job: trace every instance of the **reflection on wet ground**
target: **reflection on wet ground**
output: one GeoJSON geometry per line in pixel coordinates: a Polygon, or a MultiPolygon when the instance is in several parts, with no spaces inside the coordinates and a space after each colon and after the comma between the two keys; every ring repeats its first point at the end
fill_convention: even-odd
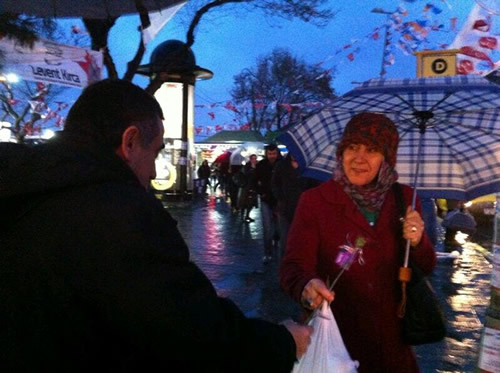
{"type": "MultiPolygon", "coordinates": [[[[248,316],[259,317],[278,322],[288,318],[299,319],[301,310],[280,289],[277,281],[278,264],[276,258],[272,263],[264,264],[260,261],[263,255],[261,219],[257,209],[250,213],[256,222],[246,224],[237,213],[233,213],[224,199],[211,196],[206,199],[187,202],[166,202],[167,209],[179,223],[179,227],[190,248],[192,258],[211,280],[220,295],[231,298],[248,316]]],[[[490,281],[492,266],[483,256],[473,243],[466,243],[463,248],[461,257],[457,259],[440,259],[435,271],[431,277],[431,281],[440,300],[446,317],[449,335],[441,342],[429,345],[417,346],[415,349],[422,372],[471,372],[475,370],[485,312],[490,300],[490,281]]],[[[442,248],[442,233],[437,248],[442,248]]]]}
{"type": "Polygon", "coordinates": [[[466,243],[463,248],[461,257],[453,260],[440,260],[436,269],[431,277],[431,281],[441,302],[447,322],[448,336],[444,341],[428,345],[420,346],[415,349],[423,372],[473,372],[476,366],[480,340],[483,327],[485,312],[489,304],[490,281],[492,266],[476,248],[474,243],[466,243]]]}

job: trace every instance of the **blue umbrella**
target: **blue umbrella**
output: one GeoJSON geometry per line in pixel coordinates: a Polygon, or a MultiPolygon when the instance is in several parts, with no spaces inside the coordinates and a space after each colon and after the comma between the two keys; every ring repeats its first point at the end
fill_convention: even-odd
{"type": "MultiPolygon", "coordinates": [[[[479,76],[453,76],[449,77],[404,79],[372,79],[333,101],[331,105],[286,131],[279,139],[297,160],[303,175],[322,180],[330,179],[336,164],[336,147],[342,136],[345,125],[353,115],[363,112],[375,112],[385,114],[397,124],[400,137],[396,168],[399,174],[399,181],[415,188],[412,204],[415,208],[416,192],[422,197],[470,200],[483,195],[500,191],[500,87],[479,76]]],[[[408,241],[404,267],[407,267],[409,242],[408,241]]]]}
{"type": "Polygon", "coordinates": [[[304,175],[321,180],[330,179],[336,163],[335,151],[346,124],[353,115],[362,112],[375,112],[385,114],[397,124],[400,137],[397,164],[400,182],[414,186],[422,197],[470,200],[480,196],[500,191],[500,87],[479,76],[454,76],[450,77],[405,79],[376,79],[370,80],[335,100],[331,105],[288,130],[279,138],[298,161],[304,175]]]}

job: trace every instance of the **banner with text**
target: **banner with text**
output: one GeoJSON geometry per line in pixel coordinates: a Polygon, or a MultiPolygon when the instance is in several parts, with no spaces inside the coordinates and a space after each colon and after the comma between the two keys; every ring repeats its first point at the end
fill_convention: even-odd
{"type": "Polygon", "coordinates": [[[83,88],[92,83],[102,79],[102,75],[103,57],[101,52],[94,51],[66,45],[59,44],[52,41],[41,39],[34,43],[33,48],[25,47],[22,46],[16,41],[6,38],[0,39],[0,50],[3,54],[3,59],[1,62],[1,72],[5,74],[10,73],[16,74],[22,79],[72,87],[83,88]]]}

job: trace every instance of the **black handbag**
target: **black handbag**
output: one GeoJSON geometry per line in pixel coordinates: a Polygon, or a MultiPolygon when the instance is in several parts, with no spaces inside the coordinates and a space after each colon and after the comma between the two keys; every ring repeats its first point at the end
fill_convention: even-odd
{"type": "MultiPolygon", "coordinates": [[[[398,316],[402,318],[402,337],[405,342],[411,345],[416,345],[439,342],[446,336],[446,322],[440,305],[433,288],[428,280],[417,266],[409,259],[409,266],[411,273],[411,278],[406,287],[406,298],[404,300],[398,316]]],[[[400,218],[404,218],[406,210],[401,187],[398,183],[394,183],[393,188],[398,206],[400,218]]],[[[402,225],[400,231],[401,240],[404,241],[402,235],[402,225]]]]}

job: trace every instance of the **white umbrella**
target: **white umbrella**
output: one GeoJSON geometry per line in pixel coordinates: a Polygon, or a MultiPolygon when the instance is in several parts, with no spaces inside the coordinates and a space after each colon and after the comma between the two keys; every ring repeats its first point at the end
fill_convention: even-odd
{"type": "Polygon", "coordinates": [[[245,142],[232,152],[230,159],[230,165],[240,165],[248,161],[250,155],[254,154],[258,155],[264,152],[264,144],[260,142],[245,142]]]}
{"type": "Polygon", "coordinates": [[[243,148],[239,147],[231,153],[230,160],[230,165],[241,165],[245,163],[248,159],[248,158],[241,154],[241,150],[242,152],[243,148]]]}

